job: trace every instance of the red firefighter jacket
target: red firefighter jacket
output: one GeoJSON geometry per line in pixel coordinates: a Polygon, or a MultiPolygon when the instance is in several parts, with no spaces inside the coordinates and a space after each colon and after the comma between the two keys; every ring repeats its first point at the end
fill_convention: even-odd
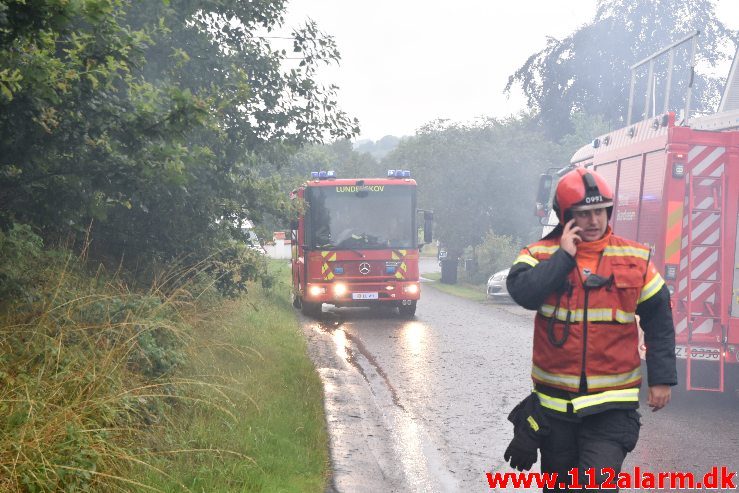
{"type": "Polygon", "coordinates": [[[535,321],[532,378],[543,405],[552,410],[584,415],[616,407],[634,408],[638,406],[638,388],[641,382],[638,333],[636,315],[640,315],[648,350],[647,359],[650,385],[676,383],[674,351],[674,334],[668,293],[661,276],[651,264],[649,249],[643,245],[610,234],[601,251],[596,271],[588,276],[579,274],[574,258],[559,248],[559,237],[541,240],[523,249],[511,268],[507,281],[508,289],[514,299],[524,307],[537,310],[535,321]]]}

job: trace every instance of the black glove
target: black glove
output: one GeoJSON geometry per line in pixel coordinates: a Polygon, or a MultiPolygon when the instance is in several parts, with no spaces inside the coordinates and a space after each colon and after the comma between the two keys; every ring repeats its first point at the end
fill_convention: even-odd
{"type": "Polygon", "coordinates": [[[537,460],[537,450],[540,446],[542,438],[548,435],[550,430],[548,421],[541,408],[538,396],[534,392],[519,403],[509,414],[508,418],[514,425],[514,436],[504,454],[504,460],[519,471],[529,470],[537,460]]]}
{"type": "Polygon", "coordinates": [[[510,462],[510,466],[520,471],[528,471],[537,460],[537,456],[538,442],[531,440],[526,434],[516,433],[504,453],[504,461],[510,462]]]}

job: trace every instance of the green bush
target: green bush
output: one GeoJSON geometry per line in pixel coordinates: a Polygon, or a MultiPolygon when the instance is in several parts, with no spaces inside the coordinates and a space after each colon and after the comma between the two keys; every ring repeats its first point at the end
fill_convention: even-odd
{"type": "Polygon", "coordinates": [[[511,236],[503,235],[497,235],[492,231],[488,231],[484,237],[482,243],[475,249],[477,258],[477,269],[472,275],[470,281],[478,283],[484,283],[490,275],[501,270],[508,268],[515,259],[520,249],[519,242],[511,236]]]}
{"type": "Polygon", "coordinates": [[[231,240],[227,247],[220,250],[208,263],[207,273],[215,278],[215,286],[221,294],[230,298],[234,298],[240,294],[247,292],[247,284],[252,281],[261,281],[262,287],[269,288],[274,282],[273,277],[267,273],[266,257],[250,248],[243,241],[231,240]]]}
{"type": "Polygon", "coordinates": [[[21,298],[30,301],[34,294],[32,288],[39,280],[40,273],[39,264],[44,255],[42,239],[32,231],[31,226],[13,223],[7,231],[0,230],[0,300],[5,300],[21,298]]]}

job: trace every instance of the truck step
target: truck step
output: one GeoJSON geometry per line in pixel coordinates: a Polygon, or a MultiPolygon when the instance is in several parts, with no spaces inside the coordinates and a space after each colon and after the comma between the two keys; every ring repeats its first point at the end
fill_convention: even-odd
{"type": "Polygon", "coordinates": [[[691,357],[691,347],[688,345],[686,353],[686,389],[713,392],[724,392],[724,346],[718,347],[718,358],[715,360],[708,360],[701,358],[691,357]],[[701,381],[697,386],[694,383],[696,369],[703,373],[696,379],[701,381]],[[707,377],[703,374],[710,373],[707,377]]]}

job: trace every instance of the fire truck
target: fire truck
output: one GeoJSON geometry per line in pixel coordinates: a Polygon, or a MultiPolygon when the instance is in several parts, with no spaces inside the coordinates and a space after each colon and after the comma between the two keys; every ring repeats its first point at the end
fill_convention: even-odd
{"type": "MultiPolygon", "coordinates": [[[[677,122],[675,113],[667,110],[668,100],[665,96],[665,111],[631,124],[631,113],[635,68],[649,62],[651,79],[654,58],[689,40],[695,41],[696,33],[632,67],[632,90],[627,126],[597,137],[574,154],[568,167],[541,176],[537,206],[540,217],[549,214],[546,205],[555,177],[577,166],[592,168],[605,177],[614,188],[615,199],[611,222],[614,233],[651,246],[653,263],[661,271],[671,295],[680,383],[685,389],[720,392],[737,390],[739,382],[739,144],[739,76],[736,55],[717,114],[688,119],[690,99],[688,95],[682,117],[677,122]]],[[[649,104],[654,92],[646,96],[644,115],[649,115],[649,104]]]]}
{"type": "Polygon", "coordinates": [[[401,316],[411,318],[415,315],[420,289],[418,263],[420,246],[431,242],[433,212],[416,209],[416,183],[409,170],[388,170],[386,178],[338,178],[333,171],[312,172],[311,179],[292,193],[292,197],[303,201],[303,210],[292,228],[292,262],[293,304],[309,317],[321,314],[323,302],[338,306],[376,306],[397,307],[401,316]],[[423,213],[423,242],[419,243],[418,213],[423,213]]]}

